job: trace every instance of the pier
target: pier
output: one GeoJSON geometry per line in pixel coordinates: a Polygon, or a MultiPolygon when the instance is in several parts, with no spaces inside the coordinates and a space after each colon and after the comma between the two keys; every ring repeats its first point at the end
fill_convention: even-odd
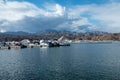
{"type": "Polygon", "coordinates": [[[18,46],[1,46],[0,49],[20,49],[22,47],[18,46]]]}

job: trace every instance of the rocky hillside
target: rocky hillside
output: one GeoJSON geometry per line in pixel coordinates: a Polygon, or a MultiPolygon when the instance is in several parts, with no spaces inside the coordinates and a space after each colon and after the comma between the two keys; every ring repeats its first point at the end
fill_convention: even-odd
{"type": "Polygon", "coordinates": [[[97,31],[92,32],[80,33],[76,32],[64,31],[51,31],[39,33],[32,33],[22,32],[18,31],[20,32],[12,32],[0,33],[0,41],[13,41],[11,40],[19,41],[23,39],[28,39],[33,40],[38,39],[36,40],[45,39],[58,39],[62,36],[66,37],[67,39],[74,40],[96,40],[94,41],[101,40],[120,40],[120,33],[112,33],[114,34],[110,33],[97,31]]]}
{"type": "Polygon", "coordinates": [[[92,40],[119,40],[120,42],[120,33],[115,33],[113,34],[109,34],[100,36],[96,36],[92,37],[92,40]]]}

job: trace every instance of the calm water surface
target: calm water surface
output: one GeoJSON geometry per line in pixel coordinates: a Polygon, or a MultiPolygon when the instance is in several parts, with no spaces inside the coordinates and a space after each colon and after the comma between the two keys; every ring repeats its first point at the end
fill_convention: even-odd
{"type": "Polygon", "coordinates": [[[20,49],[4,50],[0,50],[0,80],[120,80],[120,42],[119,44],[115,44],[111,43],[113,44],[73,44],[69,47],[49,48],[35,48],[29,49],[31,48],[25,49],[20,49]]]}

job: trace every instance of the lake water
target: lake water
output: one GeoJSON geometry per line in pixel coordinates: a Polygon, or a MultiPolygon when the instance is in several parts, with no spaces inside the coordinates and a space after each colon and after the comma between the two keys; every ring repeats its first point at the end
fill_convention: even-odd
{"type": "Polygon", "coordinates": [[[115,43],[107,44],[91,44],[87,43],[89,44],[73,44],[69,47],[65,47],[47,48],[34,48],[20,49],[4,50],[0,50],[0,80],[120,80],[120,42],[119,44],[115,43]]]}

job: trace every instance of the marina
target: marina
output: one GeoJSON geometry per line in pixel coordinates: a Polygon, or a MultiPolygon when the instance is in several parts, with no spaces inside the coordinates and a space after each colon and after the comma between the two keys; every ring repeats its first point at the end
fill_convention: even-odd
{"type": "Polygon", "coordinates": [[[65,41],[49,40],[39,40],[41,41],[37,40],[31,41],[27,39],[24,39],[24,40],[17,42],[18,41],[13,41],[9,42],[11,41],[7,42],[1,42],[0,45],[0,49],[18,49],[27,48],[40,47],[47,47],[45,48],[50,47],[55,47],[66,46],[70,46],[70,43],[65,41]]]}
{"type": "Polygon", "coordinates": [[[11,41],[7,42],[0,42],[0,47],[1,51],[3,49],[17,49],[30,48],[37,47],[46,48],[55,47],[66,46],[70,46],[70,45],[75,43],[80,44],[78,43],[85,44],[109,44],[116,43],[116,44],[120,43],[120,41],[105,40],[103,41],[90,41],[92,40],[85,41],[87,40],[82,41],[78,41],[66,40],[68,41],[64,40],[35,40],[31,41],[27,39],[24,39],[24,40],[17,42],[18,41],[13,41],[9,42],[11,41]]]}

